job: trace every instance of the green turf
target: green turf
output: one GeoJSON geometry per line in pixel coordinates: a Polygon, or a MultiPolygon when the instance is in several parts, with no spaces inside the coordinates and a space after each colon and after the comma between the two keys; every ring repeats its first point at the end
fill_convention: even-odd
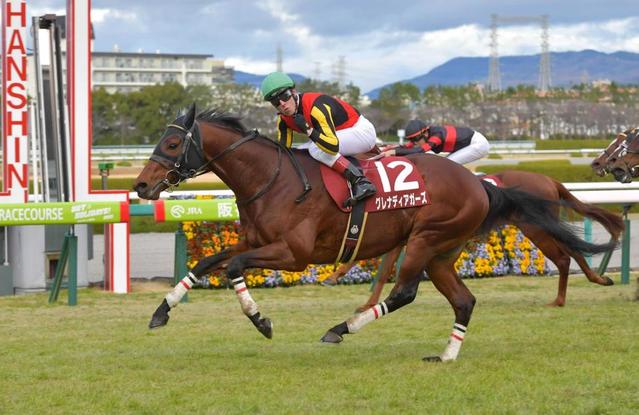
{"type": "Polygon", "coordinates": [[[151,332],[146,327],[149,317],[168,289],[114,296],[94,289],[80,289],[78,306],[48,305],[44,294],[0,298],[0,412],[4,414],[90,414],[105,413],[161,414],[228,413],[309,414],[313,413],[426,414],[639,414],[639,301],[635,300],[637,288],[634,274],[631,285],[594,286],[580,276],[570,277],[567,306],[561,309],[544,307],[556,292],[556,277],[513,277],[465,281],[478,300],[460,356],[455,363],[433,364],[421,362],[421,356],[442,352],[454,319],[449,305],[430,283],[423,283],[416,301],[399,311],[374,322],[339,345],[323,345],[317,341],[329,327],[344,320],[368,294],[367,286],[305,287],[251,290],[263,313],[274,320],[274,339],[263,339],[242,314],[232,291],[194,290],[189,302],[172,311],[168,326],[151,332]]]}

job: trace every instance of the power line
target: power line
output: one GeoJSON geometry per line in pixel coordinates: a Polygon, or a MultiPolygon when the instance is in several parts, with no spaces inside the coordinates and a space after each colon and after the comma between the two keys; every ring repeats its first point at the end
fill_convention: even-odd
{"type": "Polygon", "coordinates": [[[501,76],[499,64],[498,41],[498,29],[500,23],[506,24],[529,23],[539,23],[541,27],[541,47],[539,73],[538,90],[544,93],[547,92],[551,85],[551,72],[549,46],[549,30],[548,15],[532,16],[500,16],[492,13],[491,18],[490,53],[488,83],[487,87],[491,91],[501,91],[501,76]]]}

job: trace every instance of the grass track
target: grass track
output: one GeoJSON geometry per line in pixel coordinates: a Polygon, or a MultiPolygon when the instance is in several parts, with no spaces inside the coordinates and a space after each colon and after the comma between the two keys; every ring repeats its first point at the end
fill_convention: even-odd
{"type": "Polygon", "coordinates": [[[79,290],[79,306],[47,305],[45,294],[0,298],[0,413],[30,414],[109,413],[161,414],[189,413],[265,413],[280,414],[319,413],[460,414],[639,414],[639,301],[634,301],[637,289],[634,275],[629,286],[595,287],[580,276],[570,277],[567,306],[562,309],[544,307],[555,295],[557,278],[533,278],[515,277],[465,281],[479,300],[458,362],[443,364],[423,364],[421,356],[442,352],[453,322],[452,309],[430,283],[423,283],[416,302],[370,325],[337,346],[320,344],[318,340],[330,326],[342,321],[368,296],[367,286],[305,287],[251,290],[263,313],[274,320],[274,339],[269,341],[261,337],[241,312],[232,291],[192,291],[189,302],[172,311],[168,327],[149,332],[145,324],[169,287],[120,296],[89,289],[79,290]]]}

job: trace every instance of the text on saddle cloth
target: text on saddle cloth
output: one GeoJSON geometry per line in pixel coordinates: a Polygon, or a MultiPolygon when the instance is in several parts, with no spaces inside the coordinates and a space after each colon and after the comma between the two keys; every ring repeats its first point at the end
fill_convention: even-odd
{"type": "MultiPolygon", "coordinates": [[[[414,164],[404,157],[396,157],[392,156],[376,160],[358,160],[360,167],[364,173],[375,186],[377,190],[376,194],[364,200],[366,212],[373,212],[405,208],[409,208],[431,204],[421,175],[414,164]]],[[[351,208],[343,208],[342,203],[351,196],[345,179],[341,174],[322,164],[321,171],[324,184],[335,203],[343,212],[349,212],[351,208]]]]}

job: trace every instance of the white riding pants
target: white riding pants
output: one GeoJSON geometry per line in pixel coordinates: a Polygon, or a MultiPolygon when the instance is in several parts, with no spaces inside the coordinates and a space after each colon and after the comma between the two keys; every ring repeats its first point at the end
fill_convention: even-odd
{"type": "Polygon", "coordinates": [[[488,155],[490,147],[488,140],[479,132],[475,131],[470,141],[469,145],[459,150],[449,154],[447,158],[459,164],[464,164],[472,162],[482,158],[488,155]]]}
{"type": "Polygon", "coordinates": [[[359,119],[352,127],[336,131],[339,142],[339,153],[334,155],[329,154],[320,148],[311,140],[297,147],[300,149],[308,149],[310,155],[315,159],[330,167],[334,164],[341,154],[345,156],[357,154],[366,152],[372,149],[376,143],[376,132],[372,123],[360,114],[359,119]]]}

